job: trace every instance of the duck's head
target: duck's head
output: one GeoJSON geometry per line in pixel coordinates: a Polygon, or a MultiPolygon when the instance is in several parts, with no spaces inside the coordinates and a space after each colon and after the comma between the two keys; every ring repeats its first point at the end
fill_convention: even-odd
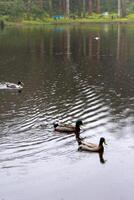
{"type": "Polygon", "coordinates": [[[17,81],[19,82],[16,84],[23,86],[25,84],[21,81],[17,81]]]}
{"type": "Polygon", "coordinates": [[[54,123],[53,124],[54,128],[55,128],[60,125],[56,122],[54,123]]]}
{"type": "Polygon", "coordinates": [[[78,145],[81,145],[82,143],[80,138],[76,138],[76,140],[78,143],[78,145]]]}
{"type": "Polygon", "coordinates": [[[83,125],[82,119],[81,121],[80,119],[76,121],[76,127],[81,127],[79,126],[83,125]]]}
{"type": "Polygon", "coordinates": [[[100,139],[100,143],[98,144],[103,145],[103,142],[106,146],[107,145],[104,137],[101,137],[100,139]]]}

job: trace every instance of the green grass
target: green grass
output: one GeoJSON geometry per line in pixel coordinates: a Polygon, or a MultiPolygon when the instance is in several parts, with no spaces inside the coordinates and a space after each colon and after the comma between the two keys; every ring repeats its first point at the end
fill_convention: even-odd
{"type": "Polygon", "coordinates": [[[8,16],[6,16],[0,17],[1,20],[4,20],[5,24],[10,25],[43,25],[48,24],[48,25],[65,24],[76,24],[93,23],[110,23],[127,22],[134,22],[134,14],[130,14],[125,18],[118,18],[117,15],[118,14],[112,13],[107,16],[103,16],[93,13],[93,14],[84,18],[80,18],[76,17],[75,19],[71,18],[66,18],[55,20],[51,18],[45,17],[41,19],[38,18],[34,19],[33,18],[27,19],[13,19],[8,16]]]}
{"type": "Polygon", "coordinates": [[[129,14],[128,17],[128,19],[130,19],[134,20],[134,14],[129,14]]]}

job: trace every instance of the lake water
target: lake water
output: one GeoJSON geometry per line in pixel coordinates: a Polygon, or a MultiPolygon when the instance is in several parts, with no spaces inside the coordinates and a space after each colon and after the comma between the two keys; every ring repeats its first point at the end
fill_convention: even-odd
{"type": "Polygon", "coordinates": [[[22,92],[0,89],[0,200],[72,200],[76,199],[93,200],[131,200],[134,196],[134,180],[133,176],[134,166],[134,25],[103,25],[67,26],[29,27],[6,28],[0,31],[0,83],[7,82],[15,83],[21,80],[25,84],[22,92]],[[97,153],[79,152],[77,143],[73,134],[69,135],[56,133],[53,129],[53,123],[56,121],[75,124],[77,119],[82,119],[84,125],[81,131],[81,135],[87,141],[98,143],[100,137],[105,137],[107,144],[102,159],[97,153]]]}

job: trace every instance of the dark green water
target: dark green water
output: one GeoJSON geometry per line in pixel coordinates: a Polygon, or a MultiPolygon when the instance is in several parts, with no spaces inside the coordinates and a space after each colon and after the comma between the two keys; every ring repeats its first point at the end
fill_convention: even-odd
{"type": "Polygon", "coordinates": [[[7,28],[0,30],[0,178],[0,199],[7,200],[72,200],[76,199],[93,200],[120,200],[132,199],[134,195],[134,182],[133,178],[134,160],[134,64],[134,25],[115,25],[87,26],[89,25],[80,27],[72,26],[29,27],[7,28]],[[53,131],[53,122],[57,121],[73,123],[79,118],[83,120],[84,125],[81,132],[81,137],[86,137],[85,140],[98,143],[100,137],[105,137],[107,144],[103,157],[104,161],[103,165],[98,154],[77,151],[78,147],[74,135],[59,134],[53,131]],[[21,80],[25,83],[22,93],[4,89],[2,83],[7,82],[15,83],[21,80]]]}

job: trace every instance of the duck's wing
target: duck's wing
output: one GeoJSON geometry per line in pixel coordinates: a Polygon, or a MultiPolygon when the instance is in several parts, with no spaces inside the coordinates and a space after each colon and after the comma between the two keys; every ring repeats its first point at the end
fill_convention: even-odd
{"type": "Polygon", "coordinates": [[[85,141],[81,141],[82,145],[84,145],[90,148],[97,148],[99,146],[97,144],[86,142],[85,141]]]}
{"type": "Polygon", "coordinates": [[[70,124],[62,124],[62,123],[58,125],[61,127],[73,128],[74,126],[70,124]]]}
{"type": "Polygon", "coordinates": [[[22,89],[23,87],[23,86],[12,83],[6,82],[6,85],[7,89],[22,89]]]}
{"type": "Polygon", "coordinates": [[[15,88],[16,86],[16,84],[11,83],[7,82],[5,83],[8,88],[15,88]]]}
{"type": "Polygon", "coordinates": [[[65,132],[70,133],[74,132],[74,129],[72,127],[62,126],[57,126],[55,129],[55,131],[61,132],[65,132]]]}
{"type": "Polygon", "coordinates": [[[99,151],[99,147],[97,146],[95,146],[93,147],[81,144],[80,146],[79,144],[79,150],[87,151],[94,152],[98,152],[99,151]]]}

